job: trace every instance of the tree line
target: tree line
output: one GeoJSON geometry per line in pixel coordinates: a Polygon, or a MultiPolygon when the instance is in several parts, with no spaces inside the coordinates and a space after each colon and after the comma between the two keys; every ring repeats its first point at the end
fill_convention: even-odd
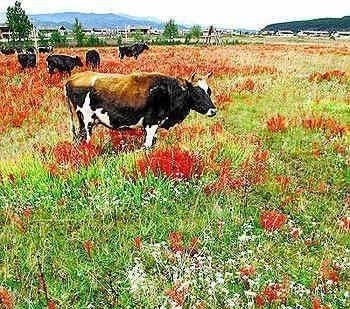
{"type": "MultiPolygon", "coordinates": [[[[30,40],[32,33],[36,30],[29,17],[21,5],[21,1],[16,0],[14,5],[7,8],[6,16],[8,25],[10,30],[10,36],[9,40],[13,46],[21,46],[31,44],[30,40]]],[[[103,46],[108,44],[93,34],[87,35],[84,31],[83,26],[76,18],[73,25],[72,33],[73,39],[78,47],[103,46]]],[[[68,45],[68,32],[56,30],[51,33],[49,38],[41,31],[37,32],[38,38],[38,45],[43,46],[52,45],[58,47],[64,47],[68,45]]],[[[179,38],[179,28],[174,19],[170,19],[164,26],[164,31],[161,37],[157,38],[153,43],[160,43],[169,44],[176,43],[176,39],[179,38]]],[[[185,36],[185,43],[190,44],[192,39],[198,43],[202,33],[201,27],[195,24],[185,36]]],[[[150,40],[150,38],[140,32],[135,32],[130,36],[136,41],[143,41],[150,40]]],[[[122,45],[122,37],[117,35],[116,40],[117,45],[122,45]]]]}

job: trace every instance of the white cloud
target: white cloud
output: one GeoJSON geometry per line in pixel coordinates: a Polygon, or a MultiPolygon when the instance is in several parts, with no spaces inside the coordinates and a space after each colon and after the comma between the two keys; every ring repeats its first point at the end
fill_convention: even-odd
{"type": "MultiPolygon", "coordinates": [[[[267,24],[281,21],[320,17],[341,17],[345,15],[350,15],[350,0],[334,0],[330,1],[322,0],[292,0],[288,1],[278,0],[250,0],[246,1],[214,0],[175,0],[171,1],[161,0],[75,0],[44,1],[32,0],[23,0],[22,3],[26,10],[31,13],[40,13],[70,11],[104,13],[108,12],[117,13],[123,13],[138,16],[153,16],[165,20],[172,17],[181,22],[187,22],[205,24],[220,24],[229,25],[233,27],[260,28],[267,24]]],[[[13,4],[15,0],[0,0],[0,11],[4,11],[9,4],[13,4]]]]}

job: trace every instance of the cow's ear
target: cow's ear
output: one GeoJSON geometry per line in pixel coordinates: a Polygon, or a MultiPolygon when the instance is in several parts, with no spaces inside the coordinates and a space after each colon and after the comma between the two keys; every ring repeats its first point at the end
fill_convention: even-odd
{"type": "Polygon", "coordinates": [[[193,83],[195,79],[196,75],[196,72],[193,72],[189,78],[189,80],[188,78],[189,82],[193,83]]]}
{"type": "Polygon", "coordinates": [[[211,76],[212,78],[213,72],[210,72],[203,78],[205,79],[209,79],[211,76]]]}

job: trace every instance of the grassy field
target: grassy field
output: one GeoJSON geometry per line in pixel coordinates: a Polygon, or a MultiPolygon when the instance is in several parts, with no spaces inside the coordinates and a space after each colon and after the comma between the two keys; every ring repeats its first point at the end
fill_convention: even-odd
{"type": "MultiPolygon", "coordinates": [[[[110,132],[103,128],[96,129],[92,144],[76,147],[70,144],[68,113],[62,90],[65,77],[49,77],[42,58],[38,68],[22,73],[14,57],[0,56],[0,287],[0,308],[314,308],[349,308],[350,230],[350,154],[349,143],[350,107],[350,43],[332,43],[321,45],[272,44],[223,47],[154,47],[136,61],[132,59],[120,61],[114,49],[101,49],[103,72],[157,71],[175,76],[188,77],[194,70],[200,73],[215,72],[210,82],[219,112],[216,118],[207,118],[193,112],[182,124],[168,132],[160,132],[154,150],[145,152],[141,148],[143,136],[139,131],[110,132]]],[[[84,55],[84,49],[58,51],[63,53],[84,55]]]]}

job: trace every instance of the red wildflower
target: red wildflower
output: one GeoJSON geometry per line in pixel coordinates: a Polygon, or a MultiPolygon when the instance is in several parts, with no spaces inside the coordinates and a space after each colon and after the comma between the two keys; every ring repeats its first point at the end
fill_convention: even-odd
{"type": "Polygon", "coordinates": [[[285,224],[286,220],[287,220],[285,215],[276,211],[272,210],[273,211],[264,211],[261,213],[260,220],[260,224],[265,230],[270,231],[274,231],[279,229],[285,224]]]}
{"type": "Polygon", "coordinates": [[[321,304],[321,303],[320,299],[316,298],[315,297],[312,301],[312,309],[327,309],[328,307],[321,304]]]}
{"type": "Polygon", "coordinates": [[[251,79],[247,79],[241,83],[236,84],[236,87],[239,92],[245,92],[243,91],[249,92],[253,92],[255,90],[256,86],[255,82],[251,79]]]}
{"type": "Polygon", "coordinates": [[[199,157],[187,151],[183,151],[177,148],[166,150],[158,150],[152,153],[144,158],[139,160],[137,164],[138,169],[142,176],[145,176],[148,171],[152,172],[155,175],[159,175],[161,174],[173,179],[185,179],[187,180],[192,178],[201,176],[203,172],[203,166],[202,162],[199,157]]]}
{"type": "Polygon", "coordinates": [[[89,240],[85,240],[87,241],[84,241],[83,246],[86,252],[89,257],[90,259],[91,257],[91,253],[94,246],[93,242],[89,240]]]}
{"type": "Polygon", "coordinates": [[[256,297],[255,301],[258,307],[260,308],[264,307],[265,304],[270,304],[276,302],[280,302],[284,303],[286,302],[289,291],[289,282],[288,278],[285,278],[282,284],[274,283],[270,284],[264,288],[262,292],[256,297]]]}
{"type": "Polygon", "coordinates": [[[140,237],[135,237],[134,240],[134,245],[137,250],[141,250],[142,246],[142,241],[140,237]]]}
{"type": "Polygon", "coordinates": [[[259,294],[259,295],[256,296],[255,301],[256,304],[258,308],[263,308],[265,304],[264,297],[264,296],[259,294]]]}
{"type": "Polygon", "coordinates": [[[186,297],[188,292],[188,285],[184,284],[179,283],[181,282],[176,282],[174,286],[165,293],[170,299],[174,306],[171,307],[174,308],[182,308],[185,302],[186,297]]]}
{"type": "Polygon", "coordinates": [[[25,218],[28,219],[29,219],[32,213],[32,208],[28,207],[24,209],[22,213],[25,218]]]}
{"type": "Polygon", "coordinates": [[[327,260],[323,261],[320,268],[320,272],[322,280],[327,281],[329,281],[334,284],[338,284],[340,280],[340,277],[336,269],[331,265],[330,266],[331,262],[330,260],[327,260]]]}
{"type": "Polygon", "coordinates": [[[174,253],[181,252],[184,250],[183,243],[183,237],[182,233],[178,232],[171,232],[169,235],[170,248],[174,253]]]}
{"type": "Polygon", "coordinates": [[[240,269],[240,273],[241,277],[250,277],[254,275],[255,273],[255,269],[253,265],[250,265],[246,267],[240,269]]]}
{"type": "Polygon", "coordinates": [[[282,175],[277,175],[275,179],[276,181],[280,186],[282,190],[282,191],[286,191],[288,186],[290,183],[290,177],[282,175]]]}
{"type": "Polygon", "coordinates": [[[14,306],[11,295],[9,292],[9,291],[2,287],[0,287],[0,308],[9,309],[10,309],[14,308],[14,306]]]}
{"type": "Polygon", "coordinates": [[[350,230],[350,216],[346,216],[342,217],[339,221],[339,226],[345,231],[349,232],[350,230]]]}
{"type": "Polygon", "coordinates": [[[286,123],[285,118],[286,117],[279,115],[276,116],[271,118],[267,121],[267,126],[270,132],[281,132],[285,131],[286,127],[286,123]]]}
{"type": "Polygon", "coordinates": [[[47,304],[47,308],[50,309],[56,309],[57,308],[55,302],[54,302],[51,300],[49,300],[47,304]]]}

